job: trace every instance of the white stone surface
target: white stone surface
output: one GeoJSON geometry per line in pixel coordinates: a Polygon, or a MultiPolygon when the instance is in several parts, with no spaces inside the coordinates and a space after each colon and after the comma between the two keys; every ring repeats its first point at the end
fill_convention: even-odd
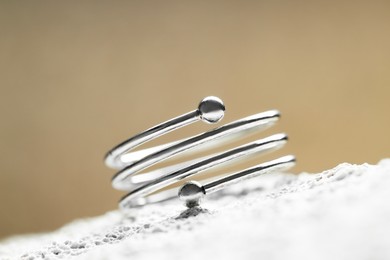
{"type": "Polygon", "coordinates": [[[390,259],[390,159],[386,159],[375,165],[358,165],[342,164],[333,169],[317,174],[273,174],[253,179],[205,200],[202,211],[184,212],[185,208],[176,200],[160,205],[153,205],[131,211],[125,217],[120,211],[113,211],[99,217],[75,221],[52,233],[14,237],[0,243],[0,259],[175,259],[309,259],[354,259],[390,259]]]}

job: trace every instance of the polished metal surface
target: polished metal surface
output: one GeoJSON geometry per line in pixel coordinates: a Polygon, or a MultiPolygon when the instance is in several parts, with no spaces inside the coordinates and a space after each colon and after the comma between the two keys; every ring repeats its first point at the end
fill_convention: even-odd
{"type": "Polygon", "coordinates": [[[279,111],[273,110],[257,114],[237,120],[214,129],[188,138],[149,148],[135,151],[132,150],[149,141],[174,130],[198,121],[202,121],[212,124],[220,121],[224,117],[225,106],[219,98],[210,96],[202,100],[196,110],[190,112],[162,123],[139,134],[121,143],[109,151],[104,159],[107,166],[119,170],[112,179],[113,188],[129,192],[120,200],[120,208],[129,208],[166,200],[178,196],[189,207],[197,206],[205,195],[216,191],[245,179],[274,171],[284,170],[294,165],[296,159],[291,155],[257,165],[248,169],[210,181],[203,185],[198,182],[190,181],[179,189],[163,190],[167,186],[207,170],[228,166],[231,163],[244,159],[248,156],[280,148],[286,143],[288,137],[284,134],[277,134],[225,151],[163,167],[148,172],[144,170],[154,165],[174,157],[175,159],[184,154],[187,155],[213,148],[231,141],[235,141],[256,131],[262,130],[272,125],[280,118],[279,111]]]}

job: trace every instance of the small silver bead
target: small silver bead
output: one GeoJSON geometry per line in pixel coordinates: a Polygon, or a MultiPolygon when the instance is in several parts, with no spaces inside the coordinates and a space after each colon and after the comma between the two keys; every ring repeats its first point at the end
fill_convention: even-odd
{"type": "Polygon", "coordinates": [[[198,107],[199,112],[202,120],[208,123],[214,123],[218,122],[222,119],[224,115],[225,107],[222,100],[217,97],[211,96],[204,98],[200,103],[198,107]]]}
{"type": "Polygon", "coordinates": [[[195,207],[200,205],[201,198],[202,199],[205,195],[205,190],[203,186],[198,182],[194,181],[190,181],[186,183],[179,189],[178,195],[180,200],[184,201],[186,206],[189,208],[195,207]]]}

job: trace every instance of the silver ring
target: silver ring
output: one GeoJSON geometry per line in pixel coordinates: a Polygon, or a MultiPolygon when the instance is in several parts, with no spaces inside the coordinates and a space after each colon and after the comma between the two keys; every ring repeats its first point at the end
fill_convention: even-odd
{"type": "Polygon", "coordinates": [[[225,110],[224,104],[219,98],[211,96],[202,100],[196,110],[190,112],[160,124],[136,135],[114,147],[105,155],[105,164],[109,167],[119,170],[112,178],[112,185],[116,189],[130,192],[119,201],[120,208],[129,208],[162,201],[178,196],[189,207],[198,206],[201,198],[208,194],[229,186],[242,180],[278,170],[285,170],[295,164],[295,157],[291,155],[282,157],[214,180],[209,180],[203,185],[195,181],[188,182],[179,189],[164,190],[165,187],[189,177],[218,166],[226,166],[228,162],[236,162],[251,155],[274,150],[283,146],[287,140],[287,134],[276,134],[229,150],[163,167],[148,172],[144,171],[150,167],[165,160],[206,150],[229,141],[236,141],[239,137],[247,137],[250,133],[262,130],[272,125],[280,118],[279,111],[273,110],[257,114],[237,120],[214,129],[191,137],[146,149],[131,151],[144,143],[182,127],[198,121],[203,121],[207,123],[217,123],[223,118],[225,110]]]}

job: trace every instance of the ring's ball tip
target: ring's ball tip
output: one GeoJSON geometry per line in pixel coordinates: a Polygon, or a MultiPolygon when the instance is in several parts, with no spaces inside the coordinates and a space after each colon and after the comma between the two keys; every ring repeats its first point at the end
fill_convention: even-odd
{"type": "Polygon", "coordinates": [[[219,121],[223,118],[224,114],[225,108],[223,101],[217,97],[211,96],[204,98],[200,103],[198,107],[199,112],[202,120],[208,123],[215,123],[219,121]]]}
{"type": "Polygon", "coordinates": [[[179,189],[178,195],[180,200],[184,201],[187,206],[190,207],[199,206],[201,199],[205,196],[205,192],[203,186],[199,183],[195,181],[191,181],[186,183],[179,189]]]}

